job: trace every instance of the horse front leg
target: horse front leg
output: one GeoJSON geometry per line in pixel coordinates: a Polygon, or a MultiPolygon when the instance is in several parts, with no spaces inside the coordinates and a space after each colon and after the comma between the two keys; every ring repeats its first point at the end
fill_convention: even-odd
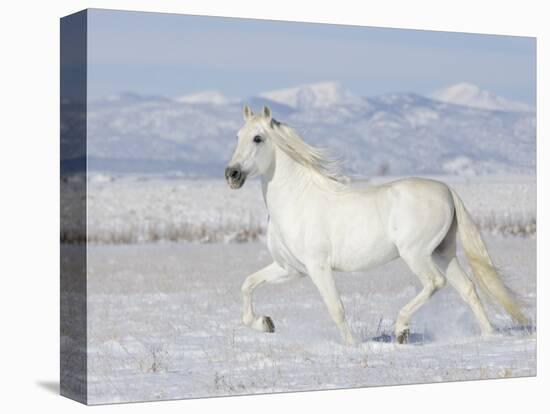
{"type": "Polygon", "coordinates": [[[288,271],[274,262],[273,263],[247,277],[241,288],[243,303],[242,320],[245,325],[261,332],[274,332],[275,328],[271,318],[268,316],[259,316],[255,315],[252,303],[252,295],[254,290],[263,283],[276,283],[291,279],[298,275],[288,271]]]}
{"type": "Polygon", "coordinates": [[[326,263],[312,263],[307,266],[308,272],[312,280],[318,289],[328,309],[330,315],[338,327],[342,338],[344,342],[350,345],[357,345],[357,341],[352,333],[345,316],[344,308],[334,280],[331,267],[326,263]]]}

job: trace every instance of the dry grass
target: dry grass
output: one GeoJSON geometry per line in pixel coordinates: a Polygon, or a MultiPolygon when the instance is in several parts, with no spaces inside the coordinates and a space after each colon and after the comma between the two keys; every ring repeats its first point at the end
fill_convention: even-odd
{"type": "MultiPolygon", "coordinates": [[[[70,244],[86,242],[100,244],[131,244],[165,242],[186,242],[215,243],[219,242],[238,243],[256,241],[266,234],[266,224],[254,219],[245,222],[209,223],[179,222],[168,225],[165,220],[141,222],[130,220],[122,225],[89,231],[87,237],[80,227],[69,228],[61,232],[61,242],[70,244]]],[[[531,237],[536,234],[537,224],[536,217],[507,215],[501,216],[493,213],[489,215],[475,218],[482,231],[495,235],[508,236],[531,237]]]]}

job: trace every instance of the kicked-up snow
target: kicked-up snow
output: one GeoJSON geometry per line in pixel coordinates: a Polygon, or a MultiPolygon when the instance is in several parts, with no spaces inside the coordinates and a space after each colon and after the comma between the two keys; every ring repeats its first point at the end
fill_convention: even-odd
{"type": "MultiPolygon", "coordinates": [[[[528,376],[536,375],[535,291],[536,241],[532,238],[490,236],[486,242],[506,282],[518,295],[525,313],[533,322],[531,326],[519,330],[497,309],[490,306],[490,318],[499,331],[493,337],[481,338],[473,314],[449,285],[438,293],[412,318],[412,344],[397,346],[391,335],[393,322],[400,308],[412,298],[420,287],[417,279],[400,260],[364,273],[337,274],[336,279],[352,329],[362,343],[356,347],[344,345],[316,289],[307,277],[286,284],[264,285],[257,290],[254,299],[258,314],[271,316],[275,324],[275,334],[258,333],[242,325],[240,287],[246,276],[271,261],[264,243],[221,244],[169,243],[122,245],[90,245],[88,250],[88,397],[91,404],[321,389],[528,376]]],[[[62,336],[62,343],[71,340],[62,336]]]]}

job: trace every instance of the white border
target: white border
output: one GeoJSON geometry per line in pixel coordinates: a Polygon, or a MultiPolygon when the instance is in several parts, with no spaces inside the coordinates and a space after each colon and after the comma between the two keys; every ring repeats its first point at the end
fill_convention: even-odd
{"type": "Polygon", "coordinates": [[[539,412],[538,407],[548,406],[543,390],[548,389],[548,335],[546,325],[548,286],[543,277],[548,271],[548,222],[544,214],[548,209],[548,191],[542,188],[547,183],[548,169],[542,159],[550,160],[548,152],[548,122],[539,114],[548,114],[549,74],[549,29],[543,1],[415,0],[364,2],[347,0],[309,2],[294,0],[249,1],[195,0],[179,1],[109,0],[99,1],[62,0],[54,2],[2,2],[0,17],[1,42],[0,135],[0,188],[2,197],[0,214],[1,325],[1,402],[3,411],[11,412],[10,408],[54,411],[58,413],[80,411],[84,406],[57,396],[39,383],[50,383],[58,379],[59,252],[58,239],[59,218],[58,151],[59,111],[58,107],[59,67],[59,17],[89,7],[306,21],[393,27],[537,36],[538,62],[538,253],[538,378],[485,381],[257,396],[106,406],[96,409],[105,412],[140,412],[151,410],[156,412],[195,411],[214,413],[237,410],[267,413],[320,411],[457,413],[485,411],[495,413],[539,412]]]}

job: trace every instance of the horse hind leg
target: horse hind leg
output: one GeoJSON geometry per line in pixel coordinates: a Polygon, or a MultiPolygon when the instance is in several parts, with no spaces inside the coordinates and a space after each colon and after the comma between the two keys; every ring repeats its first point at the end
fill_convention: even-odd
{"type": "Polygon", "coordinates": [[[430,299],[433,294],[443,287],[447,283],[445,278],[435,263],[432,255],[421,255],[409,254],[402,257],[413,273],[417,275],[423,286],[422,291],[401,309],[398,315],[395,326],[395,333],[397,341],[399,344],[407,343],[409,338],[409,323],[413,315],[430,299]]]}

